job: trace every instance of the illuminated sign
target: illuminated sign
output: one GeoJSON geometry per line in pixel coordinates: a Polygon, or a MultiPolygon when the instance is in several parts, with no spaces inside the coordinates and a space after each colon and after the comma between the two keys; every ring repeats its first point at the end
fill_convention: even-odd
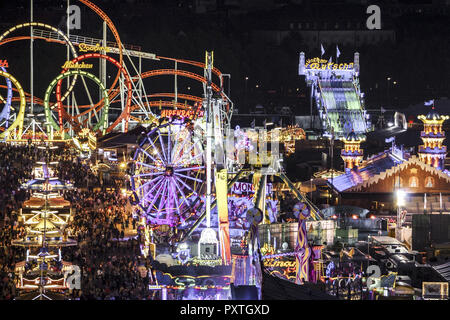
{"type": "Polygon", "coordinates": [[[305,69],[314,70],[353,70],[354,66],[354,63],[334,63],[329,61],[325,59],[315,58],[311,59],[308,59],[305,64],[305,69]]]}
{"type": "Polygon", "coordinates": [[[64,69],[89,69],[93,68],[93,65],[91,64],[85,64],[84,62],[80,63],[75,63],[71,61],[66,61],[64,65],[61,67],[64,69]]]}
{"type": "Polygon", "coordinates": [[[8,68],[9,66],[7,60],[0,60],[0,67],[8,68]]]}
{"type": "Polygon", "coordinates": [[[161,117],[166,118],[175,117],[188,118],[192,120],[202,115],[202,111],[198,114],[194,111],[196,110],[188,109],[167,109],[161,111],[161,117]]]}
{"type": "Polygon", "coordinates": [[[89,45],[84,43],[80,43],[79,45],[79,49],[81,52],[96,51],[102,51],[109,52],[111,51],[109,47],[104,47],[99,45],[101,44],[97,43],[96,45],[89,45]]]}
{"type": "MultiPolygon", "coordinates": [[[[237,182],[232,186],[231,191],[231,192],[235,194],[248,193],[255,193],[254,186],[252,183],[241,182],[237,182]]],[[[272,192],[272,185],[271,183],[267,183],[266,190],[266,194],[271,194],[272,192]]]]}
{"type": "Polygon", "coordinates": [[[222,260],[221,258],[215,259],[200,259],[197,257],[192,259],[192,264],[195,265],[213,266],[217,266],[222,264],[222,260]]]}
{"type": "Polygon", "coordinates": [[[276,267],[291,268],[295,268],[296,264],[296,261],[294,260],[276,260],[275,258],[271,258],[269,259],[265,259],[264,262],[264,266],[270,268],[276,267]]]}
{"type": "Polygon", "coordinates": [[[296,275],[296,262],[294,258],[288,257],[283,257],[282,259],[274,258],[264,259],[263,262],[264,267],[268,270],[271,275],[290,281],[295,281],[296,275]]]}

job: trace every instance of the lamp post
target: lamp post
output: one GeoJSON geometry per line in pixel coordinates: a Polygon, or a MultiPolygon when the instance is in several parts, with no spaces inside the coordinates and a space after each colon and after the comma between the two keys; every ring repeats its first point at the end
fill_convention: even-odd
{"type": "Polygon", "coordinates": [[[247,75],[245,78],[245,97],[244,99],[246,107],[247,105],[247,98],[248,94],[247,91],[248,85],[248,81],[249,77],[247,75]]]}
{"type": "Polygon", "coordinates": [[[389,90],[391,77],[387,77],[387,107],[389,107],[390,100],[389,97],[389,90]]]}

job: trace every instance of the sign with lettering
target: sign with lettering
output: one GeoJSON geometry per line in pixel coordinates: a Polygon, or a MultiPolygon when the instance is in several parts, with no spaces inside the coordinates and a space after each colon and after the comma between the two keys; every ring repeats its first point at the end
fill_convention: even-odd
{"type": "Polygon", "coordinates": [[[308,59],[305,64],[305,69],[314,70],[353,70],[354,66],[354,63],[337,63],[331,62],[325,59],[322,59],[317,57],[312,59],[308,59]]]}
{"type": "Polygon", "coordinates": [[[4,60],[0,60],[0,67],[8,68],[9,67],[8,62],[6,59],[4,60]]]}
{"type": "Polygon", "coordinates": [[[184,118],[188,118],[192,120],[198,118],[196,117],[202,116],[203,112],[201,110],[198,114],[195,110],[191,109],[166,109],[161,111],[161,117],[164,118],[179,117],[184,118]]]}
{"type": "MultiPolygon", "coordinates": [[[[237,182],[232,186],[231,191],[231,192],[235,194],[250,193],[255,193],[254,186],[252,183],[241,182],[237,182]]],[[[266,190],[266,194],[268,194],[272,193],[272,185],[271,183],[267,183],[266,190]]]]}
{"type": "Polygon", "coordinates": [[[89,69],[93,68],[93,64],[85,64],[84,62],[80,63],[77,62],[75,63],[71,61],[66,61],[64,65],[61,67],[64,69],[89,69]]]}
{"type": "Polygon", "coordinates": [[[294,282],[296,277],[296,263],[295,258],[291,257],[285,257],[265,259],[264,258],[263,263],[264,267],[268,270],[271,275],[290,281],[294,282]]]}
{"type": "Polygon", "coordinates": [[[95,45],[89,45],[85,43],[81,43],[80,42],[79,47],[80,52],[85,52],[92,51],[96,52],[97,51],[102,51],[109,52],[112,50],[108,47],[99,46],[101,45],[98,43],[95,45]]]}

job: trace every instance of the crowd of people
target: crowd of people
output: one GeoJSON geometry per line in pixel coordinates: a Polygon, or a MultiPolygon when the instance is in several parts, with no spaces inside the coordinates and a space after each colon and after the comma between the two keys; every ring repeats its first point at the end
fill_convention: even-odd
{"type": "Polygon", "coordinates": [[[16,276],[14,272],[15,263],[23,257],[24,252],[23,248],[12,246],[10,242],[24,234],[24,227],[19,225],[18,220],[18,211],[23,201],[27,199],[28,193],[24,190],[20,189],[20,184],[23,180],[31,175],[32,168],[37,156],[36,150],[27,146],[13,146],[4,144],[0,144],[0,300],[5,300],[14,299],[17,293],[15,286],[15,282],[16,276]]]}
{"type": "Polygon", "coordinates": [[[65,192],[64,196],[72,205],[72,218],[66,228],[69,237],[77,241],[77,246],[62,247],[63,260],[79,267],[81,271],[81,289],[73,289],[65,293],[68,299],[145,299],[150,296],[148,289],[149,278],[147,270],[150,264],[140,253],[140,236],[137,231],[137,221],[133,219],[131,207],[126,196],[121,193],[122,180],[103,181],[91,170],[91,166],[85,163],[71,153],[70,149],[61,147],[56,149],[44,148],[39,149],[32,145],[18,146],[0,144],[0,296],[0,300],[16,299],[20,293],[16,286],[17,276],[14,271],[16,263],[25,260],[25,252],[23,248],[11,245],[12,240],[25,236],[25,229],[18,221],[21,204],[30,197],[30,192],[20,188],[20,184],[33,177],[32,170],[36,162],[45,158],[49,161],[57,161],[56,172],[60,179],[73,182],[75,189],[65,192]]]}
{"type": "Polygon", "coordinates": [[[64,260],[69,261],[81,268],[81,290],[71,290],[71,298],[88,299],[145,299],[148,294],[148,276],[141,277],[138,271],[139,266],[145,266],[146,260],[140,256],[139,238],[135,239],[137,224],[131,213],[127,198],[121,195],[121,189],[117,188],[109,192],[101,192],[75,191],[67,193],[67,197],[73,204],[73,219],[68,227],[68,232],[78,241],[78,246],[65,249],[64,260]]]}

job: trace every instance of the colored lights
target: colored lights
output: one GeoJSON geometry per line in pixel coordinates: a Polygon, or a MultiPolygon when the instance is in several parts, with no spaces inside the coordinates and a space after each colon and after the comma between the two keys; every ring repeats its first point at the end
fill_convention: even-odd
{"type": "MultiPolygon", "coordinates": [[[[128,92],[125,104],[125,108],[121,115],[116,119],[112,125],[107,128],[106,132],[110,132],[119,124],[121,120],[125,120],[125,126],[124,131],[127,132],[128,130],[128,121],[130,116],[132,96],[132,82],[127,71],[119,62],[112,58],[108,56],[102,54],[96,53],[89,53],[81,56],[77,57],[70,61],[73,64],[77,64],[81,61],[91,58],[96,58],[105,60],[111,63],[118,68],[120,73],[122,73],[125,79],[125,85],[128,92]]],[[[61,89],[62,79],[57,82],[56,91],[60,93],[61,89]]],[[[99,108],[97,106],[94,106],[95,112],[99,112],[99,108]]],[[[109,98],[110,101],[116,94],[112,94],[109,98]]],[[[62,73],[66,73],[67,69],[64,69],[62,73]]],[[[75,115],[75,117],[81,116],[85,113],[79,115],[75,115]]],[[[60,124],[62,123],[60,119],[60,124]]]]}
{"type": "Polygon", "coordinates": [[[0,76],[2,76],[10,80],[12,83],[17,89],[19,93],[20,99],[20,104],[19,111],[15,120],[10,127],[8,127],[5,131],[0,134],[0,138],[8,137],[9,133],[18,128],[18,135],[21,136],[22,134],[23,126],[23,122],[25,111],[26,103],[25,94],[20,84],[17,80],[17,79],[8,73],[4,71],[0,71],[0,76]]]}
{"type": "Polygon", "coordinates": [[[397,206],[404,206],[406,202],[405,201],[406,196],[406,192],[402,190],[397,190],[396,192],[397,202],[397,206]]]}
{"type": "MultiPolygon", "coordinates": [[[[103,94],[105,102],[103,103],[105,104],[98,122],[93,126],[92,130],[94,131],[101,130],[104,134],[106,130],[108,112],[109,104],[109,99],[107,91],[100,79],[90,73],[80,70],[70,70],[60,75],[53,80],[48,87],[45,93],[44,100],[44,104],[46,117],[49,124],[47,131],[50,135],[50,125],[55,130],[59,131],[64,132],[63,115],[68,119],[68,114],[63,110],[61,100],[61,96],[60,92],[56,91],[57,98],[58,110],[58,114],[59,126],[56,122],[53,117],[52,112],[50,105],[50,95],[55,87],[59,81],[68,77],[76,75],[81,75],[86,77],[94,81],[100,88],[103,94]]],[[[84,126],[79,121],[76,125],[79,127],[84,126]]],[[[63,138],[67,138],[69,136],[65,133],[63,138]]],[[[90,110],[83,112],[86,113],[92,110],[90,110]]]]}

